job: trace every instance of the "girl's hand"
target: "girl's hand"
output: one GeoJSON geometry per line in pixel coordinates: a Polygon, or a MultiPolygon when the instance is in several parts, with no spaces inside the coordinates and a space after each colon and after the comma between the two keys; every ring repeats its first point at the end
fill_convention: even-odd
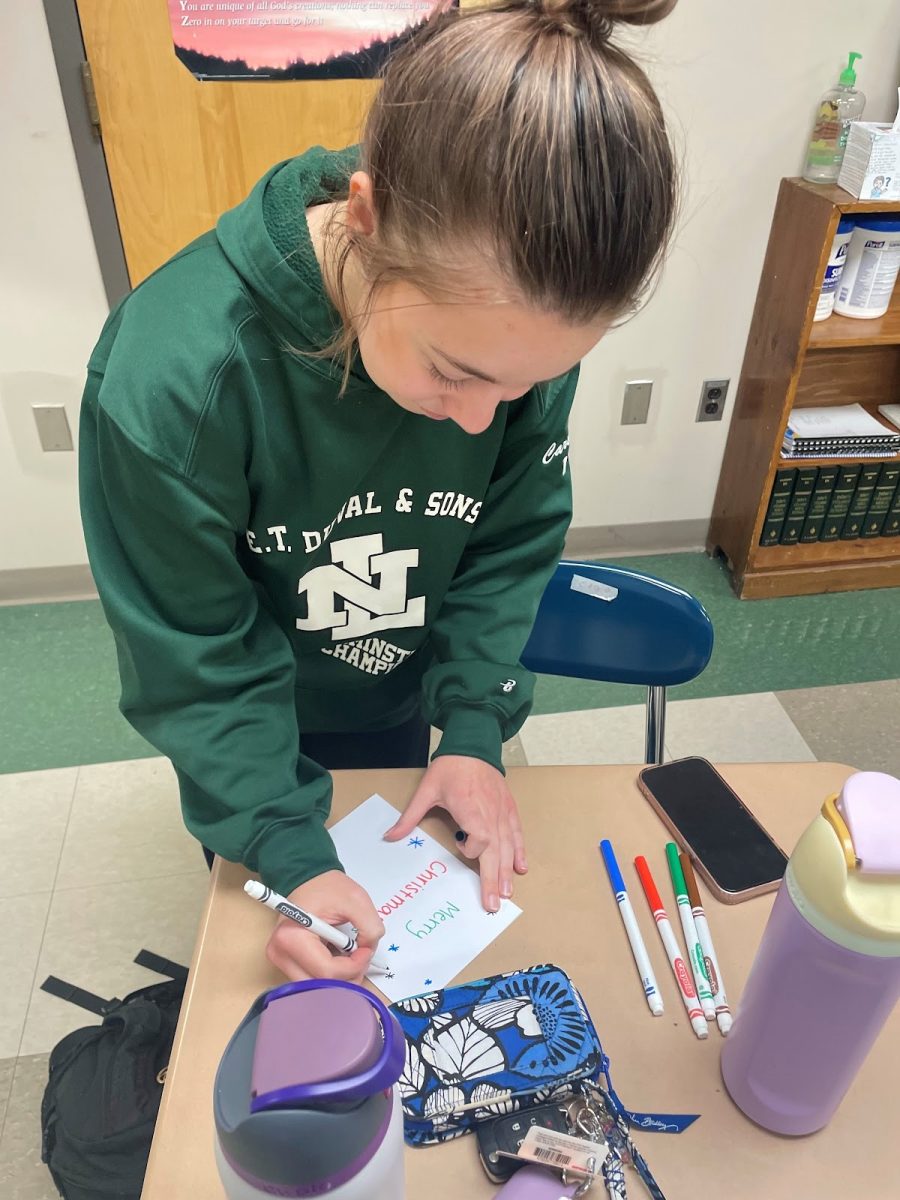
{"type": "Polygon", "coordinates": [[[397,841],[407,836],[432,808],[438,806],[444,808],[468,836],[460,847],[465,856],[479,861],[483,907],[489,911],[497,911],[501,899],[512,896],[514,872],[522,875],[528,870],[523,833],[516,804],[502,774],[491,765],[472,757],[448,755],[436,758],[430,765],[403,815],[385,835],[385,840],[397,841]]]}
{"type": "Polygon", "coordinates": [[[384,935],[384,927],[368,895],[363,888],[340,871],[330,870],[295,888],[286,898],[331,925],[339,925],[349,921],[358,931],[358,947],[350,954],[343,954],[322,942],[317,936],[286,917],[280,917],[268,941],[266,952],[269,961],[291,981],[313,978],[329,978],[361,983],[379,939],[384,935]]]}

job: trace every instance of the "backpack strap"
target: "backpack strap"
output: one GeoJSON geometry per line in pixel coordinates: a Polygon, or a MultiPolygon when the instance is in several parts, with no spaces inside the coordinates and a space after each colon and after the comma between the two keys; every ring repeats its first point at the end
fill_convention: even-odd
{"type": "Polygon", "coordinates": [[[182,965],[167,959],[146,949],[142,949],[135,957],[134,962],[150,970],[179,982],[186,982],[189,973],[187,968],[182,965]]]}
{"type": "Polygon", "coordinates": [[[72,1003],[98,1016],[103,1016],[112,1008],[121,1002],[116,998],[108,1000],[86,990],[51,975],[40,985],[41,989],[49,994],[72,1003]]]}

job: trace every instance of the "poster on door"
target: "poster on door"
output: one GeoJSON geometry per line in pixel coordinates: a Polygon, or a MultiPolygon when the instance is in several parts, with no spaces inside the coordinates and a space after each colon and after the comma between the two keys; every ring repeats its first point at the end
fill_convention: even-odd
{"type": "Polygon", "coordinates": [[[391,53],[405,42],[434,13],[457,5],[459,0],[167,0],[175,52],[180,61],[199,81],[351,79],[375,77],[391,53]]]}

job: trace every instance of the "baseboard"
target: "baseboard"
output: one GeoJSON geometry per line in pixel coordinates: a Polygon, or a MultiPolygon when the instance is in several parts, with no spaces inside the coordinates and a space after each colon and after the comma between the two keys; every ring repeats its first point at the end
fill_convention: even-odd
{"type": "MultiPolygon", "coordinates": [[[[698,551],[704,548],[709,521],[704,519],[611,526],[581,527],[570,529],[565,546],[565,555],[574,558],[600,558],[683,551],[698,551]]],[[[0,571],[0,605],[36,603],[97,598],[97,591],[88,564],[79,564],[71,566],[0,571]]]]}
{"type": "Polygon", "coordinates": [[[0,571],[0,605],[24,604],[74,600],[97,599],[97,592],[89,566],[84,563],[69,566],[10,570],[0,571]]]}
{"type": "Polygon", "coordinates": [[[612,526],[576,527],[569,530],[565,545],[565,555],[574,558],[602,558],[686,551],[699,551],[704,549],[709,519],[687,519],[678,521],[653,522],[612,526]]]}

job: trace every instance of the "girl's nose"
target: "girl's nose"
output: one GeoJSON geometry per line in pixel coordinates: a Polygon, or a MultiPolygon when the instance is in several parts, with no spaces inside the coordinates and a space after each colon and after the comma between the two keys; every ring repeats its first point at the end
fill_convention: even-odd
{"type": "Polygon", "coordinates": [[[461,428],[466,432],[473,435],[483,432],[491,425],[498,406],[502,400],[501,394],[496,391],[479,397],[471,396],[448,396],[443,398],[443,411],[461,428]]]}

